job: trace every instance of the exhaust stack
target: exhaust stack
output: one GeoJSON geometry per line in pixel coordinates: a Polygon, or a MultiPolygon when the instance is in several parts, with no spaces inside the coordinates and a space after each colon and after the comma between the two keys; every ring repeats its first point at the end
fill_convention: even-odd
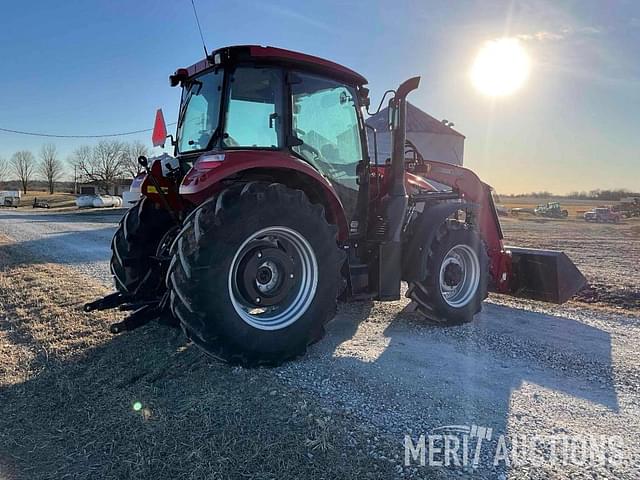
{"type": "Polygon", "coordinates": [[[402,272],[402,226],[405,218],[408,202],[408,198],[405,183],[405,162],[404,157],[406,134],[406,98],[409,93],[418,88],[421,77],[414,77],[405,81],[399,86],[389,104],[389,110],[391,117],[390,125],[392,138],[392,153],[390,169],[391,179],[391,184],[385,203],[385,216],[388,223],[388,239],[379,246],[379,269],[377,273],[378,291],[378,300],[396,300],[400,298],[400,291],[402,272]]]}

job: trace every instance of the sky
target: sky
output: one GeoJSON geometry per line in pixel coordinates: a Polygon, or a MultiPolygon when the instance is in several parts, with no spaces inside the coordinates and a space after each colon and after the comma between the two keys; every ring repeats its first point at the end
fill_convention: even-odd
{"type": "MultiPolygon", "coordinates": [[[[373,105],[377,105],[381,94],[412,75],[422,75],[421,89],[411,94],[410,102],[439,119],[446,118],[466,137],[464,163],[502,194],[547,190],[556,193],[603,188],[640,189],[640,2],[586,0],[564,1],[436,1],[234,0],[195,0],[208,50],[232,44],[262,44],[297,50],[327,58],[350,67],[368,77],[373,105]],[[476,91],[468,75],[478,50],[485,42],[506,36],[518,39],[531,58],[531,71],[525,86],[510,96],[493,98],[476,91]]],[[[72,135],[101,134],[151,128],[156,108],[163,108],[167,122],[176,121],[180,91],[168,85],[168,74],[201,59],[204,55],[189,0],[44,1],[16,2],[4,0],[0,26],[0,128],[72,135]]],[[[37,151],[51,139],[0,133],[0,157],[8,158],[18,149],[37,151]]],[[[64,159],[76,148],[94,140],[53,140],[64,159]]],[[[121,138],[151,145],[150,133],[121,138]]]]}

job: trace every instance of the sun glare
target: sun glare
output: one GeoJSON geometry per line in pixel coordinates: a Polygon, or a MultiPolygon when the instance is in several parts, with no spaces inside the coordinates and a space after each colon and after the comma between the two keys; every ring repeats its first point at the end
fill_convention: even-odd
{"type": "Polygon", "coordinates": [[[512,94],[523,86],[527,79],[530,71],[530,58],[518,39],[512,38],[503,38],[486,42],[477,54],[471,70],[471,80],[476,89],[485,95],[494,96],[504,96],[512,94]]]}

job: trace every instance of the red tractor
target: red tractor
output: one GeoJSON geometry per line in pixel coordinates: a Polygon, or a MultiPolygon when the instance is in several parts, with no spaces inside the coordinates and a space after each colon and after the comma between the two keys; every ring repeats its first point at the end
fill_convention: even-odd
{"type": "Polygon", "coordinates": [[[622,216],[619,212],[613,211],[611,207],[608,207],[597,207],[589,211],[585,212],[583,216],[584,220],[588,222],[599,223],[620,223],[622,216]]]}
{"type": "Polygon", "coordinates": [[[406,96],[419,85],[419,77],[408,79],[396,89],[388,107],[393,146],[391,158],[381,163],[367,152],[367,128],[364,115],[370,105],[366,79],[354,71],[324,59],[272,47],[236,46],[216,50],[203,60],[170,76],[170,85],[183,87],[176,136],[168,137],[161,110],[155,118],[154,145],[162,145],[169,137],[175,147],[175,159],[163,164],[139,158],[147,173],[135,179],[141,184],[142,200],[126,213],[113,239],[111,267],[117,292],[84,306],[86,311],[119,307],[134,313],[110,328],[114,334],[159,318],[179,324],[190,339],[208,353],[227,362],[244,365],[273,365],[305,353],[307,345],[322,337],[325,324],[335,315],[338,299],[363,298],[391,301],[400,299],[402,281],[409,283],[406,294],[431,321],[453,324],[471,321],[490,291],[562,303],[584,285],[584,277],[563,253],[505,247],[489,186],[466,168],[425,160],[405,137],[406,96]]]}

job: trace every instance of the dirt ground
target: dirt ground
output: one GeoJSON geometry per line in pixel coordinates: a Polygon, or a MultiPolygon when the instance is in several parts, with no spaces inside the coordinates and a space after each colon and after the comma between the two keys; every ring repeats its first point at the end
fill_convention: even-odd
{"type": "MultiPolygon", "coordinates": [[[[67,478],[194,478],[296,479],[301,478],[475,478],[492,479],[565,478],[640,478],[638,438],[640,434],[640,356],[636,345],[640,330],[640,308],[630,300],[619,304],[611,294],[588,305],[583,298],[558,306],[492,295],[471,324],[449,328],[429,324],[407,310],[408,301],[343,303],[323,340],[311,347],[306,357],[274,369],[231,368],[208,359],[175,330],[153,324],[116,337],[107,333],[108,324],[119,319],[119,313],[82,314],[81,304],[108,291],[108,241],[119,219],[114,213],[55,214],[0,211],[0,331],[0,476],[1,480],[67,478]],[[493,455],[501,434],[513,438],[551,435],[621,439],[624,463],[592,463],[493,464],[493,455]],[[477,466],[423,466],[405,463],[405,434],[415,440],[447,425],[489,428],[492,432],[477,466]]],[[[525,246],[563,248],[593,282],[600,282],[619,295],[637,294],[640,281],[632,267],[639,254],[638,225],[599,226],[575,222],[504,219],[503,224],[508,242],[525,246]],[[620,278],[622,287],[610,284],[620,278]]]]}
{"type": "Polygon", "coordinates": [[[502,217],[501,221],[507,245],[513,245],[564,251],[582,271],[589,283],[589,287],[579,294],[577,300],[589,303],[597,303],[619,308],[628,308],[640,311],[640,269],[638,268],[640,259],[640,219],[627,220],[620,224],[594,224],[581,221],[502,217]]]}

